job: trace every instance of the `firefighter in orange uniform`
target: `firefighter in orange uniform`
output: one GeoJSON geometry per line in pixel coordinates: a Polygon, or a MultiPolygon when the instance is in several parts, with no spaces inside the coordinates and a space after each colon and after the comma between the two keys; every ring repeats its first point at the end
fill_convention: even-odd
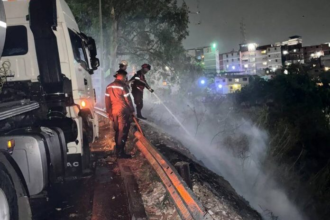
{"type": "Polygon", "coordinates": [[[131,156],[125,153],[125,146],[127,139],[130,127],[131,121],[131,117],[134,117],[134,109],[130,95],[129,89],[126,82],[127,71],[120,69],[115,74],[116,79],[110,84],[107,87],[105,95],[105,100],[106,110],[110,120],[112,120],[115,132],[116,154],[118,158],[131,158],[131,156]]]}

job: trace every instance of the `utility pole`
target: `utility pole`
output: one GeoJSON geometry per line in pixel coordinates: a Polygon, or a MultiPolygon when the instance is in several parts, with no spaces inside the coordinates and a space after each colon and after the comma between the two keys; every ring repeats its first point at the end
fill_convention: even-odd
{"type": "Polygon", "coordinates": [[[102,12],[102,0],[99,0],[99,13],[100,37],[100,68],[101,66],[100,71],[101,85],[101,89],[100,94],[104,94],[103,93],[105,89],[104,80],[104,69],[101,67],[104,67],[103,62],[103,45],[104,47],[103,40],[103,29],[102,12]]]}

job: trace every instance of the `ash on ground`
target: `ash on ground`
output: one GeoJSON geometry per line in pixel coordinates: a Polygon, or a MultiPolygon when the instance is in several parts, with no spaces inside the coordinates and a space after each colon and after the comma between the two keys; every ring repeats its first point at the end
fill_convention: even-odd
{"type": "Polygon", "coordinates": [[[182,161],[190,163],[191,176],[193,184],[192,190],[210,215],[215,219],[220,220],[260,220],[262,219],[258,212],[251,208],[246,200],[237,194],[231,185],[223,177],[219,176],[206,168],[198,161],[193,156],[179,141],[164,132],[151,123],[147,122],[148,123],[142,123],[144,134],[148,139],[173,165],[182,161]]]}

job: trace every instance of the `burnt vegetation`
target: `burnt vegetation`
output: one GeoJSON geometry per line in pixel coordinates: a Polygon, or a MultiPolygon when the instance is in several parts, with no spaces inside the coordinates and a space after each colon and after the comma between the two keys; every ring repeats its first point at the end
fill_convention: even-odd
{"type": "Polygon", "coordinates": [[[312,75],[308,74],[308,69],[300,66],[292,66],[289,71],[288,75],[280,73],[271,81],[265,81],[259,78],[254,79],[251,84],[243,89],[232,97],[236,103],[236,111],[246,115],[256,124],[267,131],[269,135],[267,158],[264,163],[265,169],[272,169],[276,178],[286,187],[288,194],[302,209],[306,210],[308,215],[314,219],[326,219],[329,213],[330,197],[330,133],[329,118],[330,96],[328,73],[322,73],[318,75],[312,75]],[[274,167],[273,163],[279,165],[274,167]]]}

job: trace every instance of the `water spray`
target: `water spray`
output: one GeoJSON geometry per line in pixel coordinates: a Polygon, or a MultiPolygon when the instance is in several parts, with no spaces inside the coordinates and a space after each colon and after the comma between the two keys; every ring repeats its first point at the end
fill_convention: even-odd
{"type": "Polygon", "coordinates": [[[189,137],[194,138],[190,133],[179,120],[172,112],[163,102],[156,94],[155,92],[153,93],[154,95],[158,100],[165,108],[175,120],[188,135],[189,137]]]}

